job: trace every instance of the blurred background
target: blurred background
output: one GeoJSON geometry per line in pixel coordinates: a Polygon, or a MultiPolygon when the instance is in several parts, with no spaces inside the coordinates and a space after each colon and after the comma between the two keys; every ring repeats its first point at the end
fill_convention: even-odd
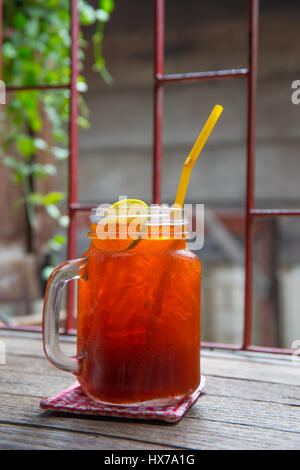
{"type": "MultiPolygon", "coordinates": [[[[80,117],[79,160],[79,202],[91,204],[116,201],[120,195],[141,199],[148,203],[152,200],[153,106],[153,41],[154,1],[103,1],[79,1],[81,25],[80,117]]],[[[244,213],[246,184],[247,82],[243,77],[221,81],[166,85],[164,96],[162,201],[173,203],[183,162],[214,104],[224,105],[223,114],[192,174],[186,202],[204,204],[207,216],[204,248],[197,253],[203,263],[202,336],[205,341],[240,343],[242,339],[244,298],[244,213]]],[[[16,326],[40,326],[45,282],[52,268],[66,259],[66,227],[68,223],[66,200],[68,181],[67,150],[68,90],[8,92],[6,104],[2,106],[2,160],[0,210],[0,323],[16,326]]],[[[262,0],[260,4],[255,199],[257,208],[299,208],[300,140],[300,107],[291,102],[292,82],[300,78],[299,43],[300,4],[295,0],[262,0]]],[[[288,347],[300,335],[300,220],[296,218],[257,219],[254,227],[255,251],[252,343],[257,345],[288,347]]],[[[193,72],[248,67],[248,0],[213,0],[209,2],[166,0],[165,73],[193,72]]],[[[27,1],[5,0],[3,12],[2,76],[6,86],[68,83],[70,73],[68,56],[70,47],[68,4],[67,0],[27,1]]],[[[79,215],[77,245],[79,256],[88,246],[88,216],[79,215]]]]}

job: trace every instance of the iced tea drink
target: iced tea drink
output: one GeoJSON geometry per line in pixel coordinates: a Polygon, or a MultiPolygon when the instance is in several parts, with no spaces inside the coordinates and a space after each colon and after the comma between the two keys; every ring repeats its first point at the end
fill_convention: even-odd
{"type": "Polygon", "coordinates": [[[128,238],[118,239],[98,239],[96,231],[96,224],[91,224],[91,245],[87,253],[87,264],[81,271],[78,288],[78,354],[80,365],[77,376],[84,389],[94,400],[117,404],[129,404],[154,401],[160,405],[176,400],[195,390],[200,384],[200,287],[201,265],[199,259],[187,249],[185,237],[178,238],[171,226],[170,235],[162,234],[161,227],[156,227],[156,236],[143,239],[128,249],[133,240],[128,238]]]}

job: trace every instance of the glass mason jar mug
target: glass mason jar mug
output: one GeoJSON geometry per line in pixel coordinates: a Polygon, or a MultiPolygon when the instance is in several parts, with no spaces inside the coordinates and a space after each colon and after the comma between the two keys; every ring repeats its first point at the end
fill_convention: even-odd
{"type": "Polygon", "coordinates": [[[150,404],[161,405],[177,401],[196,389],[200,383],[200,299],[201,267],[200,260],[186,246],[186,221],[182,210],[160,206],[151,206],[142,214],[126,215],[124,223],[122,213],[113,218],[108,210],[92,211],[91,217],[90,248],[81,258],[65,262],[53,272],[49,279],[45,296],[43,326],[44,351],[49,361],[59,368],[76,375],[85,392],[94,400],[117,405],[150,404]],[[77,357],[68,357],[60,350],[58,330],[62,289],[70,279],[78,279],[77,357]],[[138,235],[134,240],[129,232],[133,225],[138,235]]]}

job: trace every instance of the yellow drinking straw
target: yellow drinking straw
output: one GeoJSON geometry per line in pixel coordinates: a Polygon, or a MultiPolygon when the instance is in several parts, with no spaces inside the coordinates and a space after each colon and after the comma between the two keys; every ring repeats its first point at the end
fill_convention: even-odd
{"type": "Polygon", "coordinates": [[[186,192],[193,167],[208,138],[220,116],[223,110],[223,107],[219,105],[215,105],[208,119],[196,141],[190,153],[186,159],[184,163],[179,183],[174,205],[182,207],[184,202],[186,192]]]}

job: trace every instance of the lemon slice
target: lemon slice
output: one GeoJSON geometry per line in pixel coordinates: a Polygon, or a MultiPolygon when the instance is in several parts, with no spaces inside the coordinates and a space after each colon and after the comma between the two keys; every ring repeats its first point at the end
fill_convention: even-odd
{"type": "Polygon", "coordinates": [[[148,208],[148,205],[143,201],[136,199],[122,199],[111,205],[111,208],[115,208],[113,209],[120,208],[125,208],[125,207],[129,208],[132,206],[138,207],[141,206],[148,208]]]}
{"type": "Polygon", "coordinates": [[[111,205],[108,211],[112,210],[114,218],[116,222],[122,223],[122,218],[125,218],[126,224],[128,225],[137,217],[138,217],[141,225],[149,218],[148,210],[148,205],[144,202],[140,200],[136,199],[124,199],[117,202],[111,205]]]}
{"type": "MultiPolygon", "coordinates": [[[[109,207],[107,211],[107,216],[103,219],[101,223],[102,227],[108,226],[110,224],[114,224],[118,223],[122,225],[125,218],[125,223],[127,226],[134,220],[138,217],[140,226],[140,231],[145,230],[143,224],[149,219],[148,208],[149,206],[144,202],[140,200],[136,199],[123,199],[116,202],[109,207]]],[[[127,248],[132,248],[141,240],[141,234],[135,239],[133,239],[127,248]]]]}

